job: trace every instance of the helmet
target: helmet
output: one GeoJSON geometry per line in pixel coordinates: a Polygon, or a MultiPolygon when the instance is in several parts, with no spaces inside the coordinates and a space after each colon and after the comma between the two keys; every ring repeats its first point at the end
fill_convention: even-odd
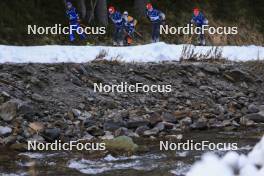
{"type": "Polygon", "coordinates": [[[193,9],[193,12],[194,16],[198,16],[200,12],[199,7],[198,9],[197,7],[193,9]]]}
{"type": "Polygon", "coordinates": [[[128,12],[126,10],[125,12],[124,10],[123,15],[128,16],[128,12]]]}
{"type": "Polygon", "coordinates": [[[193,12],[200,12],[200,9],[197,7],[196,6],[193,10],[193,12]]]}
{"type": "Polygon", "coordinates": [[[151,10],[153,7],[151,3],[147,3],[146,8],[147,10],[151,10]]]}
{"type": "Polygon", "coordinates": [[[111,5],[108,9],[108,12],[111,14],[115,12],[115,8],[112,6],[111,5]]]}
{"type": "Polygon", "coordinates": [[[71,8],[72,7],[72,3],[68,1],[66,4],[68,8],[71,8]]]}

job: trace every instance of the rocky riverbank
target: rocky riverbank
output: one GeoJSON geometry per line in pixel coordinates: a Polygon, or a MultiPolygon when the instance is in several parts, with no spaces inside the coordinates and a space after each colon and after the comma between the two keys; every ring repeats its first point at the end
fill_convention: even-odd
{"type": "Polygon", "coordinates": [[[90,140],[94,138],[111,139],[118,136],[141,137],[153,138],[157,137],[180,138],[182,133],[191,130],[219,129],[229,131],[259,126],[264,123],[264,79],[262,70],[255,71],[251,64],[245,63],[214,64],[204,63],[161,63],[133,64],[114,62],[101,61],[84,64],[6,64],[0,65],[0,145],[11,145],[24,143],[28,140],[51,141],[58,139],[65,141],[81,139],[90,140]],[[172,93],[94,93],[94,83],[117,84],[122,82],[133,84],[141,82],[148,85],[155,84],[163,85],[168,84],[172,85],[172,93]]]}

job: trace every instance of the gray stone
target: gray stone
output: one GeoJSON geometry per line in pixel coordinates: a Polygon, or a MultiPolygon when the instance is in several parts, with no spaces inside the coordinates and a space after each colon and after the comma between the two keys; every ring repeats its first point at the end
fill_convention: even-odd
{"type": "Polygon", "coordinates": [[[258,107],[254,104],[250,104],[248,107],[248,112],[251,113],[258,113],[259,111],[258,107]]]}
{"type": "Polygon", "coordinates": [[[148,130],[144,131],[143,135],[146,136],[153,136],[157,135],[160,131],[159,129],[155,127],[155,128],[148,130]]]}
{"type": "Polygon", "coordinates": [[[264,111],[261,111],[257,113],[248,114],[243,117],[246,119],[251,120],[257,123],[264,123],[264,111]]]}
{"type": "Polygon", "coordinates": [[[61,130],[58,128],[48,128],[50,129],[45,129],[44,134],[44,136],[42,136],[46,139],[45,140],[49,141],[53,141],[59,138],[61,133],[61,130]]]}
{"type": "Polygon", "coordinates": [[[19,104],[17,100],[11,100],[5,103],[0,106],[0,116],[3,120],[8,122],[14,120],[12,119],[16,116],[19,104]]]}
{"type": "Polygon", "coordinates": [[[139,135],[143,135],[145,131],[149,130],[149,127],[147,126],[140,126],[142,127],[138,127],[135,132],[135,133],[139,135]]]}
{"type": "Polygon", "coordinates": [[[4,127],[5,126],[0,126],[0,136],[6,136],[10,134],[11,134],[12,130],[11,128],[6,126],[4,127]]]}

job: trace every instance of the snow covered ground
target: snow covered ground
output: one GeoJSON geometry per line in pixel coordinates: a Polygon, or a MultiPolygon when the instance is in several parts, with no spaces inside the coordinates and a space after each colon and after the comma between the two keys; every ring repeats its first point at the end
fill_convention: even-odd
{"type": "Polygon", "coordinates": [[[187,175],[188,176],[213,176],[211,175],[218,176],[237,176],[238,172],[240,176],[264,176],[264,136],[262,139],[247,156],[245,155],[239,155],[238,153],[234,152],[230,152],[226,154],[223,158],[220,158],[213,154],[207,154],[203,156],[201,161],[197,162],[192,168],[187,175]]]}
{"type": "MultiPolygon", "coordinates": [[[[4,63],[8,62],[15,63],[48,63],[71,62],[79,63],[86,62],[93,60],[97,57],[101,51],[106,51],[107,55],[104,59],[113,59],[117,58],[126,62],[154,62],[174,60],[179,60],[182,55],[182,51],[185,45],[176,45],[168,44],[160,42],[159,43],[144,45],[125,47],[118,47],[96,46],[60,46],[56,45],[38,46],[12,46],[0,45],[0,63],[4,63]]],[[[239,61],[243,61],[260,59],[264,59],[264,47],[260,46],[225,46],[221,48],[223,57],[230,60],[239,61]]],[[[205,54],[213,48],[209,46],[196,46],[198,47],[191,46],[197,54],[205,54]]]]}

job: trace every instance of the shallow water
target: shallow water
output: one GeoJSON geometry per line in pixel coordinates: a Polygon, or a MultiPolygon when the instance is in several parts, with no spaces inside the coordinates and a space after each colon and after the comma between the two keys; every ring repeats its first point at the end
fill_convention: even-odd
{"type": "MultiPolygon", "coordinates": [[[[10,176],[21,175],[74,175],[83,175],[116,176],[133,176],[137,175],[152,176],[169,176],[176,175],[180,176],[185,174],[193,163],[200,158],[201,155],[207,151],[177,151],[159,151],[159,141],[163,139],[156,140],[142,139],[136,139],[136,143],[140,145],[147,145],[150,149],[149,151],[131,156],[115,156],[108,154],[102,157],[82,153],[70,152],[16,152],[5,149],[1,149],[0,154],[0,175],[6,175],[10,176]]],[[[190,139],[196,141],[208,140],[215,143],[222,142],[227,142],[238,143],[239,148],[238,152],[244,153],[248,153],[257,142],[263,134],[261,129],[259,132],[254,131],[240,132],[217,132],[213,131],[199,132],[194,132],[184,135],[184,139],[190,139]]],[[[228,151],[212,151],[220,155],[222,155],[228,151]]]]}

